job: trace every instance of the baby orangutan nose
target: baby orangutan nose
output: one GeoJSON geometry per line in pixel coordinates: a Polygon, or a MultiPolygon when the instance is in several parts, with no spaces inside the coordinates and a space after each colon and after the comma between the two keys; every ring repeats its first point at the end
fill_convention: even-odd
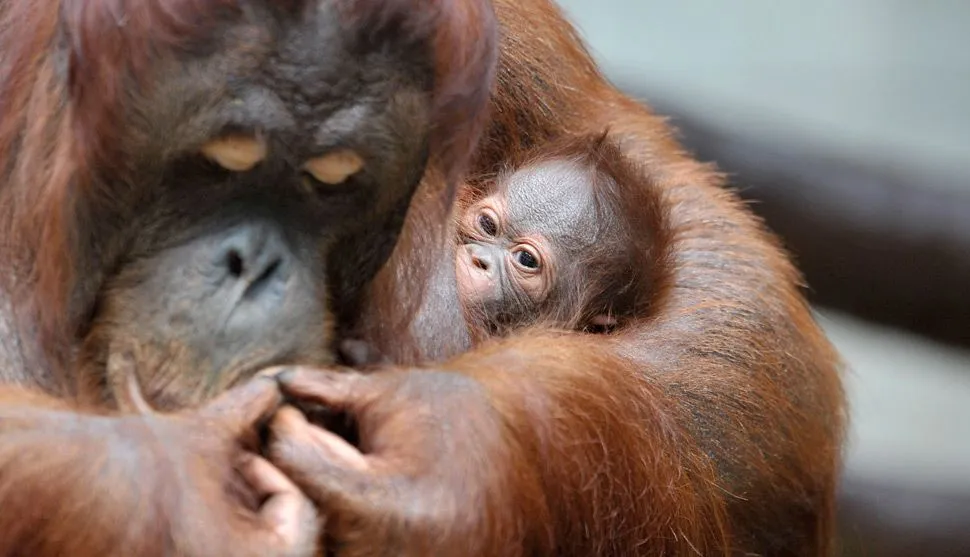
{"type": "Polygon", "coordinates": [[[478,303],[483,303],[496,298],[501,291],[501,250],[471,242],[459,247],[457,255],[457,267],[456,271],[459,290],[466,299],[478,303]]]}
{"type": "Polygon", "coordinates": [[[477,244],[466,244],[465,247],[471,260],[472,265],[488,276],[493,276],[497,270],[495,256],[488,248],[477,244]]]}

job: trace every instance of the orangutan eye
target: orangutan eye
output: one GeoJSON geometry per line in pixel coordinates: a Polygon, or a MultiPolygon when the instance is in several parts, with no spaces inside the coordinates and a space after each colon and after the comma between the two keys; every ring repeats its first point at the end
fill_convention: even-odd
{"type": "Polygon", "coordinates": [[[319,183],[329,185],[336,185],[344,183],[347,179],[361,171],[364,165],[364,159],[353,150],[341,149],[316,157],[305,162],[303,169],[319,183]]]}
{"type": "Polygon", "coordinates": [[[480,229],[486,236],[493,237],[497,234],[498,230],[497,224],[492,216],[486,213],[481,213],[478,218],[478,224],[480,229]]]}
{"type": "Polygon", "coordinates": [[[533,271],[538,269],[540,266],[540,262],[538,255],[527,249],[521,249],[513,254],[516,263],[525,269],[533,271]]]}

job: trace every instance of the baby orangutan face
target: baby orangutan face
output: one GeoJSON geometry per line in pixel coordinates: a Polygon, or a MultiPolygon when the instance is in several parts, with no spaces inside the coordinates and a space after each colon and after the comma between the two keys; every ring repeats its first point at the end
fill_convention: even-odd
{"type": "Polygon", "coordinates": [[[553,280],[552,255],[549,251],[546,238],[535,231],[527,236],[511,235],[506,202],[498,195],[493,195],[484,199],[468,212],[462,222],[463,245],[457,254],[459,294],[466,303],[485,307],[504,304],[507,298],[523,297],[523,302],[535,304],[543,300],[548,293],[553,280]]]}
{"type": "Polygon", "coordinates": [[[522,169],[499,181],[484,197],[469,206],[459,220],[459,246],[456,263],[459,294],[464,306],[490,324],[518,324],[534,319],[542,306],[556,296],[558,282],[569,278],[580,264],[569,255],[574,249],[592,245],[598,233],[596,214],[587,173],[575,163],[557,160],[522,169]]]}

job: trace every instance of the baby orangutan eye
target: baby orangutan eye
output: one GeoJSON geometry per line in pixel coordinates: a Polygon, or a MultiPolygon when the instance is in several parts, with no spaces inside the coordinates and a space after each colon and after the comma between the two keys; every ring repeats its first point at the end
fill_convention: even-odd
{"type": "Polygon", "coordinates": [[[538,253],[526,248],[521,248],[512,254],[517,265],[525,270],[533,272],[538,270],[542,264],[538,253]]]}
{"type": "Polygon", "coordinates": [[[490,237],[494,237],[498,232],[498,227],[494,217],[486,212],[484,212],[479,215],[477,222],[482,233],[490,237]]]}

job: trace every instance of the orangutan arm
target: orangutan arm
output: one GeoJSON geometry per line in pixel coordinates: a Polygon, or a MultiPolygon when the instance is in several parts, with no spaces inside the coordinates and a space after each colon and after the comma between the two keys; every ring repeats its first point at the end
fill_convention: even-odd
{"type": "Polygon", "coordinates": [[[0,505],[4,510],[0,523],[0,554],[41,556],[70,555],[84,556],[171,555],[313,555],[317,532],[316,513],[298,490],[267,462],[246,451],[242,445],[253,422],[276,408],[280,398],[272,380],[259,379],[198,410],[171,416],[155,415],[110,416],[81,412],[56,399],[18,387],[0,387],[0,505]]]}
{"type": "Polygon", "coordinates": [[[356,549],[469,555],[714,554],[744,551],[766,554],[822,555],[828,549],[833,526],[833,502],[844,416],[836,359],[796,289],[797,278],[790,264],[750,218],[718,189],[686,186],[668,191],[683,211],[671,215],[668,223],[674,230],[664,263],[669,269],[652,313],[613,336],[530,330],[423,369],[389,369],[363,375],[303,370],[281,376],[284,389],[297,400],[323,403],[349,415],[357,426],[356,448],[288,411],[280,414],[273,426],[272,458],[328,512],[333,538],[356,549]]]}

